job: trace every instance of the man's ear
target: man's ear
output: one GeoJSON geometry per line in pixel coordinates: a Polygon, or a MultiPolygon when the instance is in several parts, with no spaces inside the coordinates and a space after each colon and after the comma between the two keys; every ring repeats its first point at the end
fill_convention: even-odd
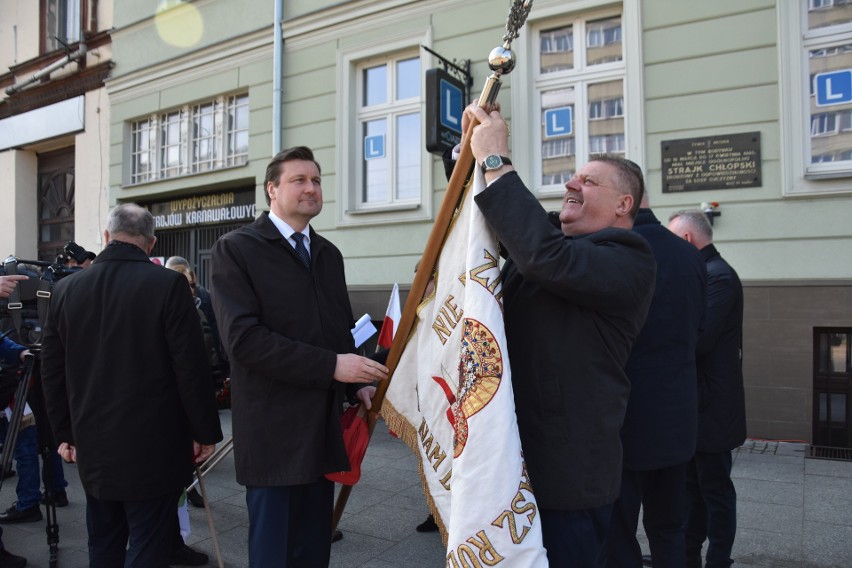
{"type": "Polygon", "coordinates": [[[272,181],[268,182],[267,182],[265,190],[266,190],[267,198],[271,201],[273,198],[273,194],[272,190],[275,186],[272,181]]]}
{"type": "Polygon", "coordinates": [[[156,236],[153,236],[148,244],[146,252],[148,256],[150,256],[155,244],[156,244],[157,238],[156,236]]]}
{"type": "Polygon", "coordinates": [[[622,194],[619,198],[616,208],[616,215],[620,217],[622,216],[629,215],[629,214],[633,207],[634,201],[634,197],[630,194],[622,194]]]}

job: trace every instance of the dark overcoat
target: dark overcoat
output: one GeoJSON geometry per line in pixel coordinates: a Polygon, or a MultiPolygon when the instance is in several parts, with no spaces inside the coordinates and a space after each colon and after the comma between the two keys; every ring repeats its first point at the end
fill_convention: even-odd
{"type": "Polygon", "coordinates": [[[745,402],[742,366],[743,290],[737,273],[721,256],[714,245],[710,244],[699,251],[706,264],[708,277],[707,298],[707,309],[704,328],[699,338],[697,353],[699,413],[697,452],[720,452],[735,449],[746,440],[745,402]]]}
{"type": "Polygon", "coordinates": [[[706,271],[704,262],[696,248],[661,225],[650,209],[640,209],[633,230],[648,241],[657,265],[654,295],[646,321],[635,343],[626,367],[631,388],[622,435],[624,450],[624,470],[653,470],[687,462],[694,455],[697,424],[696,348],[704,310],[706,291],[706,271]]]}
{"type": "Polygon", "coordinates": [[[351,332],[354,322],[345,279],[342,254],[334,245],[310,229],[312,271],[304,266],[292,246],[264,212],[253,224],[224,235],[215,245],[212,256],[211,293],[221,335],[231,361],[232,415],[237,482],[244,485],[259,487],[294,485],[313,482],[327,472],[349,470],[339,418],[346,385],[333,380],[337,354],[354,352],[354,342],[351,332]]]}
{"type": "Polygon", "coordinates": [[[43,338],[42,375],[46,408],[57,442],[76,445],[80,478],[86,493],[102,500],[146,500],[177,492],[187,485],[192,473],[192,441],[213,445],[222,439],[210,370],[192,294],[183,275],[152,263],[142,249],[130,244],[109,245],[93,262],[91,266],[59,281],[54,288],[43,338]]]}
{"type": "Polygon", "coordinates": [[[514,172],[506,173],[475,198],[487,221],[510,255],[503,269],[503,309],[519,431],[528,471],[538,504],[542,509],[573,510],[593,508],[614,502],[619,495],[622,458],[620,433],[629,392],[629,382],[623,368],[646,316],[653,292],[655,263],[646,239],[628,230],[609,228],[588,235],[569,238],[550,223],[546,212],[514,172]]]}

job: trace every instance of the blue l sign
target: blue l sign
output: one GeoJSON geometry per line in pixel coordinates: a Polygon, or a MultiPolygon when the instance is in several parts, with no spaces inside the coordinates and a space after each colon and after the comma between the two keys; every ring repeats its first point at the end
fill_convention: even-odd
{"type": "Polygon", "coordinates": [[[545,138],[551,138],[569,136],[572,134],[572,107],[559,107],[545,110],[544,116],[545,126],[545,138]]]}
{"type": "Polygon", "coordinates": [[[440,82],[440,125],[461,134],[461,122],[463,110],[462,90],[447,81],[442,79],[440,82]]]}
{"type": "Polygon", "coordinates": [[[822,73],[815,75],[814,80],[815,86],[816,106],[828,106],[852,102],[852,69],[822,73]]]}
{"type": "Polygon", "coordinates": [[[385,156],[385,135],[380,135],[366,136],[364,140],[364,159],[368,160],[386,157],[385,156]]]}

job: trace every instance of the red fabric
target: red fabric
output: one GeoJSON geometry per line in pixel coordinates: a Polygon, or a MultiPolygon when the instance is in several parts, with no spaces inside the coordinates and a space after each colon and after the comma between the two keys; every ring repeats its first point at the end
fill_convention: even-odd
{"type": "Polygon", "coordinates": [[[389,302],[377,342],[378,346],[383,348],[390,349],[396,329],[401,318],[400,303],[398,286],[395,282],[389,301],[389,302]]]}
{"type": "Polygon", "coordinates": [[[341,418],[341,424],[343,431],[343,437],[347,455],[350,463],[351,470],[325,474],[326,478],[334,482],[344,485],[354,485],[359,481],[361,473],[361,466],[370,438],[367,422],[363,416],[358,414],[361,405],[355,405],[349,407],[343,414],[341,418]]]}
{"type": "Polygon", "coordinates": [[[394,330],[394,321],[390,317],[386,315],[383,322],[377,342],[380,347],[390,349],[392,343],[394,330]]]}

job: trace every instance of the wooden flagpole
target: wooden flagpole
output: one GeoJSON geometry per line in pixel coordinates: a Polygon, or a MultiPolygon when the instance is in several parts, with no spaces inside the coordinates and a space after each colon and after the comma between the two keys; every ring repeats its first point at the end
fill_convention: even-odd
{"type": "MultiPolygon", "coordinates": [[[[473,129],[479,123],[473,118],[460,143],[460,154],[450,179],[438,214],[433,225],[406,301],[386,363],[389,370],[388,379],[380,383],[372,400],[372,406],[367,415],[368,433],[372,436],[389,385],[416,321],[416,310],[425,293],[426,288],[435,268],[455,213],[463,195],[466,181],[474,165],[474,158],[470,145],[473,129]]],[[[510,13],[503,45],[492,50],[489,56],[489,63],[492,73],[487,79],[478,101],[479,108],[491,109],[496,101],[501,84],[500,76],[509,72],[514,68],[515,60],[509,45],[526,19],[532,4],[532,0],[516,1],[510,13]]],[[[343,485],[334,506],[332,529],[333,535],[341,518],[353,486],[343,485]]]]}
{"type": "MultiPolygon", "coordinates": [[[[432,276],[455,213],[463,194],[466,180],[472,168],[474,159],[470,145],[470,137],[476,123],[472,123],[463,137],[461,143],[461,152],[448,184],[440,209],[432,228],[401,315],[399,324],[385,364],[389,368],[388,379],[380,383],[372,400],[372,407],[366,416],[370,438],[375,428],[388,387],[416,321],[416,310],[425,293],[427,285],[432,276]]],[[[336,529],[344,510],[353,486],[343,485],[336,500],[333,514],[332,535],[336,529]]],[[[499,78],[492,83],[491,76],[487,85],[495,84],[494,90],[499,89],[499,78]]],[[[479,105],[483,106],[481,96],[479,105]]]]}

